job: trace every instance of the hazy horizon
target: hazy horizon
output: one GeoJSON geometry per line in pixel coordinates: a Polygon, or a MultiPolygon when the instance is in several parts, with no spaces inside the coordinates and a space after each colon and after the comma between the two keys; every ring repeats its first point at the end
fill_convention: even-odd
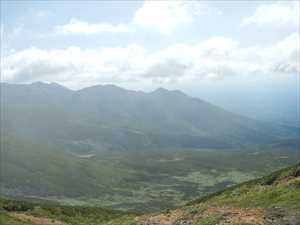
{"type": "Polygon", "coordinates": [[[151,91],[159,87],[181,90],[188,94],[217,104],[229,110],[260,119],[299,121],[299,67],[299,1],[274,2],[270,1],[239,2],[185,1],[170,2],[166,1],[133,1],[129,2],[113,1],[88,1],[84,2],[76,1],[47,2],[37,1],[1,1],[1,53],[2,57],[1,72],[1,81],[13,83],[28,83],[37,81],[55,82],[72,89],[78,89],[99,84],[113,84],[127,89],[151,91]]]}
{"type": "Polygon", "coordinates": [[[300,2],[296,0],[277,1],[227,0],[52,0],[0,0],[1,63],[0,88],[0,223],[4,225],[176,225],[274,225],[300,225],[300,2]]]}

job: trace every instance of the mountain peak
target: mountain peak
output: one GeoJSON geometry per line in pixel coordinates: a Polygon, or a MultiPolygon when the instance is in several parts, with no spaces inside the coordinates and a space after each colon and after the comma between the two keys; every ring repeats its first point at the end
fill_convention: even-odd
{"type": "Polygon", "coordinates": [[[101,85],[103,84],[99,84],[97,85],[96,85],[84,88],[79,90],[79,92],[91,91],[95,92],[94,91],[98,92],[99,91],[104,91],[115,92],[126,91],[130,91],[116,85],[111,84],[107,84],[101,85]]]}
{"type": "Polygon", "coordinates": [[[169,90],[165,88],[160,87],[158,88],[152,92],[150,92],[154,94],[165,95],[172,95],[181,96],[185,96],[187,95],[183,92],[179,90],[169,90]]]}
{"type": "Polygon", "coordinates": [[[35,81],[37,82],[32,82],[31,85],[39,86],[40,85],[48,85],[48,83],[39,81],[35,81]]]}
{"type": "Polygon", "coordinates": [[[29,87],[33,87],[35,89],[46,89],[51,91],[51,90],[55,91],[59,90],[66,91],[71,91],[71,90],[63,86],[58,83],[52,82],[46,82],[36,81],[38,82],[34,82],[30,84],[28,84],[29,87]]]}
{"type": "Polygon", "coordinates": [[[169,92],[169,90],[161,87],[157,88],[154,92],[169,92]]]}

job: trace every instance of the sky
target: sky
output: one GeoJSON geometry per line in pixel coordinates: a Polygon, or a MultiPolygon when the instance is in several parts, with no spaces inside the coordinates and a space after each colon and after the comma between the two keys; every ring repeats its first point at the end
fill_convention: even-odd
{"type": "Polygon", "coordinates": [[[299,75],[300,71],[299,20],[299,1],[143,1],[9,1],[1,0],[1,81],[12,83],[29,83],[37,81],[55,82],[72,89],[76,89],[99,84],[114,84],[128,89],[150,91],[160,87],[182,90],[191,95],[205,99],[229,109],[250,115],[258,110],[266,108],[270,111],[279,110],[283,115],[287,111],[299,112],[299,75]],[[243,107],[247,104],[252,104],[250,108],[243,107]]]}

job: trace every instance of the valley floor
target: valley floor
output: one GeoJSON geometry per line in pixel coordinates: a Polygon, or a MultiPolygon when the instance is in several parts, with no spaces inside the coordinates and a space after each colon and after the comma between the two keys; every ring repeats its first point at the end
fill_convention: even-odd
{"type": "Polygon", "coordinates": [[[144,149],[120,151],[96,152],[93,158],[81,158],[67,152],[53,151],[42,146],[30,145],[25,148],[23,142],[10,141],[14,144],[6,151],[1,152],[1,169],[6,172],[1,174],[1,194],[8,196],[29,196],[40,199],[45,199],[67,205],[75,205],[96,206],[143,213],[157,212],[169,208],[176,208],[182,206],[196,197],[201,197],[239,183],[260,177],[278,169],[297,163],[300,156],[299,148],[291,144],[275,143],[267,145],[253,145],[241,146],[234,149],[186,149],[178,148],[144,149]]]}
{"type": "Polygon", "coordinates": [[[194,201],[180,208],[159,213],[153,213],[141,215],[119,211],[97,208],[87,207],[63,206],[51,204],[44,204],[13,200],[1,200],[1,225],[300,225],[300,164],[275,172],[265,177],[240,184],[223,190],[194,201]]]}

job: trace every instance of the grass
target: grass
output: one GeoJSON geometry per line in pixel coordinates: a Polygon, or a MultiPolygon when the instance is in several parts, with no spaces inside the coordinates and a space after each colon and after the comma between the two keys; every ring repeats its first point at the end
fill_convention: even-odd
{"type": "Polygon", "coordinates": [[[261,207],[263,208],[280,207],[293,210],[300,209],[300,179],[299,181],[300,173],[300,163],[298,164],[275,172],[269,175],[259,179],[249,181],[226,189],[222,191],[211,194],[189,203],[190,206],[201,203],[217,206],[227,206],[247,208],[252,207],[261,207]]]}
{"type": "Polygon", "coordinates": [[[41,217],[59,220],[74,225],[96,225],[100,224],[105,223],[112,225],[129,225],[133,223],[136,214],[132,213],[115,210],[93,207],[68,206],[62,205],[58,205],[54,203],[48,202],[34,202],[17,200],[5,199],[1,199],[0,201],[2,221],[5,221],[5,225],[9,220],[9,224],[15,225],[13,224],[19,225],[18,220],[8,215],[7,213],[12,212],[16,212],[25,213],[37,217],[41,217]]]}
{"type": "Polygon", "coordinates": [[[7,137],[4,141],[5,149],[1,154],[2,159],[1,170],[3,171],[1,179],[4,184],[2,190],[8,197],[17,194],[21,196],[31,196],[59,202],[66,205],[99,206],[125,210],[133,210],[143,212],[159,211],[166,208],[173,208],[183,205],[197,196],[200,197],[238,183],[253,179],[285,166],[295,163],[299,156],[299,150],[295,148],[287,148],[270,145],[241,146],[235,149],[196,149],[168,148],[128,150],[124,151],[114,150],[99,150],[94,152],[95,156],[91,158],[80,158],[59,149],[52,149],[52,146],[42,145],[28,141],[11,139],[7,137]]]}
{"type": "Polygon", "coordinates": [[[8,215],[8,214],[4,212],[0,212],[0,225],[36,225],[32,223],[27,221],[25,222],[8,215]]]}
{"type": "MultiPolygon", "coordinates": [[[[192,202],[181,208],[185,213],[184,219],[193,220],[192,225],[215,225],[224,220],[227,215],[222,212],[215,212],[207,214],[207,209],[215,208],[254,209],[263,209],[269,212],[279,220],[283,217],[289,219],[289,214],[294,221],[300,220],[300,204],[300,179],[300,164],[277,171],[267,176],[242,183],[212,194],[192,202]],[[275,209],[285,209],[278,214],[275,209]]],[[[0,212],[1,220],[3,225],[33,225],[29,222],[22,222],[8,214],[11,212],[19,212],[38,217],[60,220],[72,225],[97,225],[101,224],[112,225],[135,225],[135,219],[138,214],[110,209],[106,209],[97,207],[59,205],[56,203],[48,201],[36,200],[31,201],[7,199],[2,198],[0,201],[0,212]]],[[[250,224],[231,224],[234,225],[252,225],[250,224]]]]}

